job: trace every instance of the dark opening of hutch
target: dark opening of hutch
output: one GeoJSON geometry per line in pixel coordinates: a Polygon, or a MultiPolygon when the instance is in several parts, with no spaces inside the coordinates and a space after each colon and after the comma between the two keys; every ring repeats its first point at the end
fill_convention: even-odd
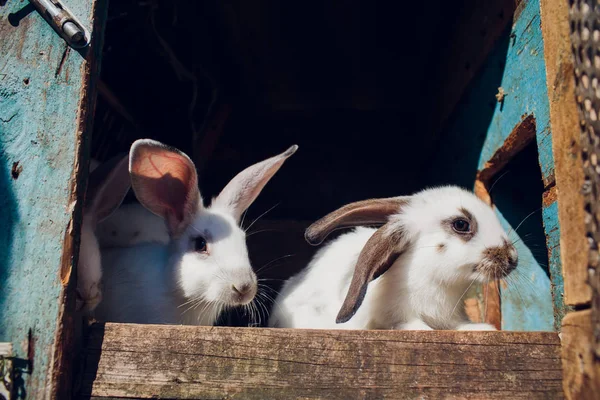
{"type": "MultiPolygon", "coordinates": [[[[125,150],[137,138],[150,137],[183,150],[196,162],[203,198],[212,199],[230,178],[245,167],[298,142],[301,156],[290,160],[247,212],[245,226],[256,220],[247,239],[252,262],[274,298],[283,281],[305,266],[315,250],[303,241],[303,230],[313,221],[345,203],[363,199],[407,194],[435,184],[458,184],[471,189],[491,142],[497,148],[514,127],[510,115],[520,88],[512,88],[505,98],[498,98],[499,87],[520,75],[519,66],[505,64],[520,56],[513,33],[520,28],[513,18],[515,5],[500,1],[490,5],[484,22],[472,19],[481,12],[478,2],[419,4],[354,2],[342,4],[274,4],[270,2],[119,1],[109,5],[91,153],[99,162],[125,150]],[[407,18],[402,15],[426,16],[426,28],[422,18],[407,18]]],[[[512,330],[553,330],[554,323],[545,235],[541,207],[544,188],[534,136],[528,135],[531,144],[488,183],[493,186],[492,199],[506,219],[506,229],[516,228],[527,214],[534,213],[523,225],[511,238],[520,244],[523,271],[501,288],[496,324],[512,330]],[[520,202],[513,196],[520,191],[520,202]]],[[[256,326],[258,322],[234,310],[220,320],[223,325],[256,326]]],[[[480,299],[471,314],[487,320],[487,289],[472,294],[480,299]]],[[[521,34],[535,38],[542,33],[526,28],[521,34]]],[[[126,201],[136,201],[131,192],[126,201]]],[[[263,326],[268,316],[260,315],[263,326]]]]}

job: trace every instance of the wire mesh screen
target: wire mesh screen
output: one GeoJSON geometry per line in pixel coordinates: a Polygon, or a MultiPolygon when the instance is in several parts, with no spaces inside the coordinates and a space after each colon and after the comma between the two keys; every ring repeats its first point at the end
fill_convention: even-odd
{"type": "Polygon", "coordinates": [[[583,189],[585,201],[585,213],[587,237],[589,245],[588,279],[593,292],[592,305],[592,321],[595,339],[595,353],[600,358],[600,254],[599,250],[600,232],[600,205],[599,201],[600,189],[600,37],[600,5],[594,0],[570,0],[570,31],[575,64],[576,96],[580,116],[581,130],[582,158],[584,165],[584,172],[585,180],[583,189]]]}

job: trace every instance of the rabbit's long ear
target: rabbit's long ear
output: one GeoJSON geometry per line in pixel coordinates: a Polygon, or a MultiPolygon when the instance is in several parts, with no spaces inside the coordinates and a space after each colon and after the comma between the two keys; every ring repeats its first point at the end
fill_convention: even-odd
{"type": "Polygon", "coordinates": [[[86,213],[91,215],[96,223],[101,221],[106,218],[116,210],[122,202],[131,186],[131,183],[128,170],[128,158],[127,154],[119,154],[108,161],[98,166],[90,173],[86,199],[86,213]]]}
{"type": "Polygon", "coordinates": [[[184,231],[195,216],[202,205],[198,184],[197,172],[193,163],[188,156],[178,150],[167,146],[159,142],[147,139],[142,139],[134,142],[130,150],[130,163],[129,168],[132,186],[140,203],[150,211],[164,218],[171,236],[177,237],[184,231]]]}
{"type": "Polygon", "coordinates": [[[230,211],[236,220],[239,221],[242,214],[252,203],[257,197],[268,182],[288,158],[295,153],[298,147],[297,145],[293,145],[284,152],[280,154],[248,167],[233,178],[213,201],[213,206],[223,207],[230,211]]]}
{"type": "Polygon", "coordinates": [[[380,276],[390,268],[396,260],[406,249],[410,242],[409,236],[398,221],[387,223],[377,230],[366,243],[359,256],[348,292],[336,319],[337,324],[346,322],[352,318],[364,300],[369,282],[380,276]]]}
{"type": "Polygon", "coordinates": [[[305,231],[305,238],[308,243],[312,245],[320,245],[330,233],[338,229],[360,226],[382,225],[387,222],[389,216],[400,212],[403,207],[409,203],[409,197],[392,197],[394,198],[372,199],[352,203],[332,212],[314,223],[305,231]]]}

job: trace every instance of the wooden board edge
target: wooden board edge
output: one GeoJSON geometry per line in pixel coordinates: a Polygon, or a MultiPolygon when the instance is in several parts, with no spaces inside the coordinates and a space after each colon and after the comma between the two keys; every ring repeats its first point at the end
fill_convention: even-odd
{"type": "Polygon", "coordinates": [[[566,306],[564,302],[564,279],[562,269],[562,261],[560,255],[560,234],[561,230],[557,215],[558,201],[557,203],[558,191],[557,186],[553,186],[542,194],[542,215],[548,260],[548,271],[550,275],[552,298],[554,313],[554,326],[556,331],[560,331],[562,320],[567,312],[572,310],[572,307],[566,306]]]}
{"type": "Polygon", "coordinates": [[[482,169],[478,171],[476,180],[482,182],[486,188],[491,185],[493,179],[515,156],[536,138],[536,121],[534,116],[530,114],[522,116],[522,120],[514,127],[511,132],[506,138],[503,143],[495,152],[490,159],[486,161],[482,169]]]}
{"type": "Polygon", "coordinates": [[[552,132],[553,152],[555,163],[555,175],[558,199],[558,216],[561,230],[560,243],[562,268],[564,279],[564,300],[567,305],[578,306],[591,303],[591,291],[587,283],[587,245],[585,237],[584,208],[584,199],[581,191],[583,184],[583,165],[581,160],[580,129],[575,93],[574,69],[569,31],[568,10],[568,2],[561,0],[540,0],[541,23],[544,46],[547,88],[550,105],[550,121],[552,132]]]}
{"type": "Polygon", "coordinates": [[[62,285],[57,326],[53,348],[49,374],[48,397],[52,399],[62,399],[71,398],[73,375],[73,363],[75,356],[75,290],[77,273],[73,273],[78,261],[80,228],[83,212],[83,204],[87,183],[87,168],[97,93],[97,82],[99,78],[101,57],[108,6],[108,0],[94,0],[88,21],[91,21],[92,28],[90,45],[81,54],[85,59],[81,67],[82,80],[80,90],[79,110],[77,117],[77,129],[75,133],[75,146],[74,165],[71,178],[69,203],[71,218],[64,235],[60,271],[60,281],[62,285]]]}

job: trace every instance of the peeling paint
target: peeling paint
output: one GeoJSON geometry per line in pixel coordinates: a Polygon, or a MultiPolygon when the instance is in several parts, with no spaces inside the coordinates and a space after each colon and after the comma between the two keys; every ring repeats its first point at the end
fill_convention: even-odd
{"type": "MultiPolygon", "coordinates": [[[[28,370],[22,376],[21,390],[27,392],[27,398],[50,398],[54,385],[53,369],[62,366],[55,347],[57,334],[64,309],[62,276],[67,282],[71,274],[61,270],[65,248],[65,231],[73,217],[74,209],[66,211],[72,200],[72,180],[78,148],[79,116],[81,107],[82,87],[86,86],[83,54],[74,51],[63,58],[65,43],[36,12],[28,13],[22,12],[31,5],[25,1],[14,1],[1,5],[0,10],[0,61],[2,72],[0,76],[0,209],[0,283],[0,341],[12,341],[17,358],[28,360],[28,370]],[[8,15],[21,13],[18,23],[10,23],[8,15]],[[63,75],[69,70],[68,80],[63,76],[56,78],[57,66],[63,75]]],[[[84,23],[89,23],[94,0],[69,0],[69,8],[84,23]]]]}

